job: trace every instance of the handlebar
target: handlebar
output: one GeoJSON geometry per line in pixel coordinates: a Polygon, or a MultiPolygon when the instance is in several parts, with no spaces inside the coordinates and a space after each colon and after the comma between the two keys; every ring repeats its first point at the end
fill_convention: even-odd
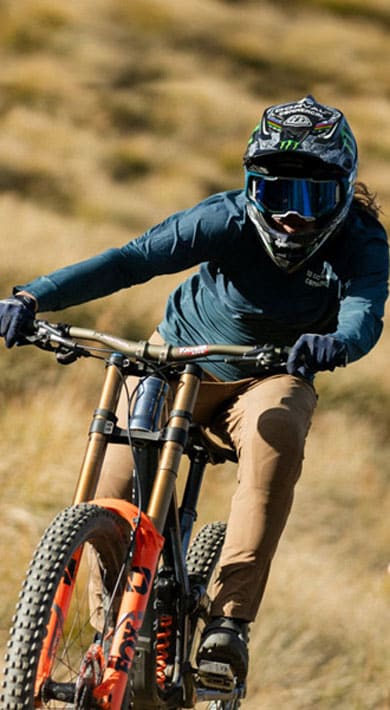
{"type": "Polygon", "coordinates": [[[93,355],[94,347],[83,344],[79,344],[78,340],[96,342],[113,352],[117,352],[126,356],[131,360],[148,361],[165,365],[206,358],[210,356],[220,356],[230,362],[238,360],[254,364],[264,370],[279,366],[280,367],[286,363],[290,348],[286,346],[276,346],[272,344],[267,344],[258,346],[248,345],[216,344],[196,344],[184,346],[156,345],[143,340],[133,341],[121,338],[107,333],[81,327],[59,323],[53,324],[43,320],[35,320],[32,325],[34,331],[25,337],[25,341],[42,349],[55,352],[60,362],[72,362],[81,357],[88,357],[93,355]]]}

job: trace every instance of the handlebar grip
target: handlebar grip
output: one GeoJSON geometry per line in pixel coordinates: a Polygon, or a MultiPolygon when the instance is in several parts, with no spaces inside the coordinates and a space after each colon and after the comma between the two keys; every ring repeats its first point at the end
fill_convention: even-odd
{"type": "Polygon", "coordinates": [[[36,333],[38,329],[37,324],[35,320],[31,320],[30,322],[26,322],[20,332],[21,335],[25,337],[31,336],[35,334],[36,333]]]}

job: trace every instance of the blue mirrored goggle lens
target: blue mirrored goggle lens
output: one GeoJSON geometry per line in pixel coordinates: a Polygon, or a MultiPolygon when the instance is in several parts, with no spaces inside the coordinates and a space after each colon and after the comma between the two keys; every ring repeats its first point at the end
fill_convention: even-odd
{"type": "Polygon", "coordinates": [[[270,213],[281,216],[291,212],[297,213],[306,218],[318,218],[334,210],[340,201],[340,183],[336,180],[318,181],[306,179],[290,178],[266,178],[252,174],[254,181],[254,197],[259,206],[270,213]]]}

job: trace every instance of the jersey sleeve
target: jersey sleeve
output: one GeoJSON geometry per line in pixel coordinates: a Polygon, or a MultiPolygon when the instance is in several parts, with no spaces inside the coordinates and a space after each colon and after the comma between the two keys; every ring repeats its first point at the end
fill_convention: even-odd
{"type": "Polygon", "coordinates": [[[344,285],[343,296],[339,308],[337,331],[333,334],[347,345],[349,363],[355,361],[370,351],[377,342],[382,332],[385,306],[388,295],[389,255],[386,233],[376,221],[374,230],[368,229],[366,237],[362,239],[356,238],[354,252],[352,246],[350,274],[344,285]]]}
{"type": "Polygon", "coordinates": [[[234,198],[223,192],[209,198],[193,208],[173,214],[164,221],[122,247],[109,249],[96,256],[57,270],[20,286],[15,287],[14,291],[23,289],[35,296],[38,301],[40,311],[53,311],[102,297],[131,286],[145,282],[157,275],[175,273],[186,269],[208,260],[217,259],[226,244],[226,240],[233,236],[242,213],[234,198]]]}

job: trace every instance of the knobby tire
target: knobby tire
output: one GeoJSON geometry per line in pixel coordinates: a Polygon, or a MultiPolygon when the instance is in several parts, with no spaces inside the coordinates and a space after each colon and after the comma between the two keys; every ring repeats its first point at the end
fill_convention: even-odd
{"type": "MultiPolygon", "coordinates": [[[[70,507],[61,512],[43,534],[26,575],[17,606],[6,652],[1,706],[3,710],[31,710],[39,706],[34,695],[36,675],[43,644],[55,594],[64,577],[69,574],[69,563],[77,551],[88,543],[96,551],[108,599],[115,586],[127,551],[131,532],[126,521],[108,510],[88,503],[70,507]]],[[[75,684],[83,657],[93,641],[96,630],[91,624],[91,614],[88,595],[88,573],[79,571],[82,610],[74,608],[78,593],[74,592],[72,605],[64,622],[63,639],[58,648],[51,679],[75,684]]],[[[220,555],[226,528],[225,523],[212,523],[204,526],[194,538],[187,555],[187,568],[191,581],[209,589],[220,555]]],[[[208,710],[235,710],[240,707],[237,700],[232,702],[226,701],[215,701],[207,705],[208,710]]],[[[43,699],[41,706],[52,710],[58,708],[75,708],[74,704],[56,699],[43,699]]],[[[194,655],[205,622],[200,618],[195,620],[193,631],[194,655]]],[[[119,598],[121,591],[120,585],[116,593],[119,598]]],[[[109,622],[113,623],[111,607],[109,622]]],[[[85,708],[91,707],[86,699],[85,708]]]]}
{"type": "MultiPolygon", "coordinates": [[[[124,519],[112,512],[92,504],[84,503],[62,510],[46,530],[37,547],[20,594],[6,653],[1,705],[3,710],[31,710],[36,707],[55,708],[75,708],[72,702],[54,699],[38,701],[33,697],[38,666],[56,591],[70,573],[71,560],[83,549],[83,565],[92,557],[89,553],[93,547],[98,556],[100,573],[103,583],[103,600],[106,614],[110,615],[109,624],[113,622],[113,604],[109,605],[107,601],[112,595],[127,552],[131,533],[129,525],[124,519]]],[[[62,638],[59,644],[51,673],[52,680],[64,683],[75,684],[81,661],[94,640],[96,629],[92,626],[88,595],[88,571],[80,566],[70,606],[62,627],[62,638]]],[[[79,707],[91,707],[90,701],[86,700],[79,707]]],[[[116,594],[118,599],[122,591],[119,584],[116,594]]]]}

